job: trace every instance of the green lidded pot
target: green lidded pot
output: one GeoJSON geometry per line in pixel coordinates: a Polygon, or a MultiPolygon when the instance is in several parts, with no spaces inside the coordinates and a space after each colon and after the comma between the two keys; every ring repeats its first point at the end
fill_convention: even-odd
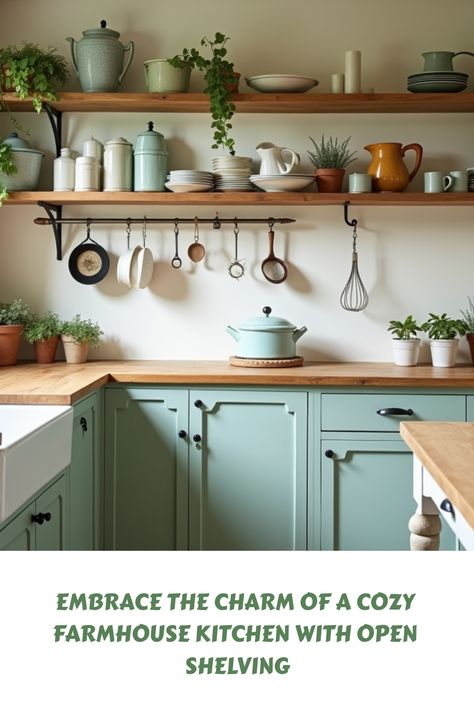
{"type": "Polygon", "coordinates": [[[236,357],[259,359],[281,359],[294,358],[296,354],[296,342],[308,329],[304,326],[299,329],[285,319],[279,317],[271,316],[271,308],[267,306],[262,309],[265,315],[252,318],[245,322],[237,329],[230,326],[226,326],[226,331],[232,336],[237,343],[236,357]]]}
{"type": "Polygon", "coordinates": [[[153,130],[153,122],[148,122],[148,130],[138,135],[134,152],[134,192],[141,192],[164,191],[166,179],[168,171],[168,154],[163,135],[153,130]]]}

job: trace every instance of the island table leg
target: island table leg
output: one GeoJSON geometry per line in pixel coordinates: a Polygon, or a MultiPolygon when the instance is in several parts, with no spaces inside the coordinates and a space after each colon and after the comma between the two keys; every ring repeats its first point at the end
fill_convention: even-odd
{"type": "Polygon", "coordinates": [[[431,498],[423,496],[423,466],[414,454],[413,459],[413,492],[417,507],[416,513],[410,518],[408,525],[410,533],[410,549],[413,551],[439,550],[439,536],[441,529],[441,523],[437,507],[431,498]]]}

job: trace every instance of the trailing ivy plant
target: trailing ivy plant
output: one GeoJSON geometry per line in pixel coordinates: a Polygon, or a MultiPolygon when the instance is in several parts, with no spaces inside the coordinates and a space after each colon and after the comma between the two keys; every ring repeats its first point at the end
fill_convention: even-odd
{"type": "MultiPolygon", "coordinates": [[[[11,144],[0,142],[0,174],[11,175],[17,172],[17,168],[14,162],[11,144]]],[[[7,188],[0,183],[0,204],[1,206],[8,196],[7,188]]]]}
{"type": "Polygon", "coordinates": [[[85,342],[89,343],[90,348],[95,348],[99,345],[100,337],[103,333],[98,323],[94,323],[89,319],[81,319],[80,314],[78,314],[71,320],[62,322],[61,327],[61,334],[72,338],[79,343],[85,342]]]}
{"type": "Polygon", "coordinates": [[[428,332],[428,336],[430,339],[441,340],[448,340],[455,339],[459,335],[461,336],[465,334],[467,330],[467,324],[462,320],[449,318],[446,313],[439,315],[429,313],[429,319],[421,325],[421,329],[426,332],[428,332]]]}
{"type": "Polygon", "coordinates": [[[235,82],[234,64],[226,59],[227,51],[225,46],[230,38],[217,31],[213,40],[203,37],[201,41],[201,46],[210,49],[211,54],[210,58],[203,56],[198,49],[183,49],[181,53],[167,60],[171,65],[178,68],[189,67],[196,68],[204,73],[204,92],[209,95],[210,103],[210,111],[212,119],[211,126],[214,130],[212,149],[221,148],[228,150],[231,155],[235,155],[235,140],[229,135],[232,128],[231,120],[235,110],[235,106],[231,100],[232,86],[235,82]]]}

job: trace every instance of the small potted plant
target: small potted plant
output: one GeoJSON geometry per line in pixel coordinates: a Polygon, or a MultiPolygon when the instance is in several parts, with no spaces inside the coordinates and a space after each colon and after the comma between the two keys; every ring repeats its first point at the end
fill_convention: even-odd
{"type": "Polygon", "coordinates": [[[440,367],[452,367],[455,363],[459,342],[458,335],[465,335],[467,328],[466,323],[462,320],[451,319],[446,313],[439,315],[429,313],[429,319],[421,325],[421,329],[428,333],[433,366],[440,367]]]}
{"type": "Polygon", "coordinates": [[[44,364],[54,362],[61,333],[61,322],[59,316],[51,311],[47,311],[44,315],[32,315],[24,331],[25,340],[34,344],[36,359],[38,363],[44,364]]]}
{"type": "Polygon", "coordinates": [[[415,366],[418,361],[420,345],[420,338],[416,337],[417,332],[423,330],[416,322],[412,315],[408,315],[404,321],[392,320],[389,323],[388,331],[392,332],[392,346],[394,361],[396,365],[405,366],[415,366]]]}
{"type": "Polygon", "coordinates": [[[348,145],[351,137],[346,138],[340,144],[338,139],[331,136],[326,140],[323,134],[319,144],[311,137],[309,137],[312,142],[314,147],[314,151],[308,151],[309,157],[315,168],[315,174],[317,186],[319,192],[341,192],[346,167],[355,160],[356,152],[349,152],[348,145]]]}
{"type": "Polygon", "coordinates": [[[14,365],[17,361],[18,353],[21,339],[24,328],[28,323],[30,318],[30,307],[19,298],[10,303],[0,303],[0,365],[14,365]]]}
{"type": "Polygon", "coordinates": [[[212,149],[221,147],[232,155],[235,155],[235,142],[229,133],[232,128],[230,121],[235,111],[235,106],[232,101],[232,93],[238,90],[238,80],[239,74],[234,71],[234,65],[225,58],[227,54],[226,44],[230,38],[217,31],[213,40],[203,37],[200,45],[209,49],[211,54],[210,58],[202,55],[198,49],[183,49],[182,53],[167,60],[174,67],[180,68],[187,67],[191,69],[196,68],[204,73],[204,92],[208,94],[210,99],[211,126],[214,130],[212,149]]]}
{"type": "Polygon", "coordinates": [[[89,319],[83,320],[78,313],[72,320],[62,322],[61,327],[61,338],[64,348],[67,363],[83,363],[87,360],[89,349],[95,348],[99,345],[100,337],[103,333],[98,323],[94,323],[89,319]]]}
{"type": "Polygon", "coordinates": [[[468,297],[468,308],[460,311],[461,314],[466,325],[466,339],[468,343],[470,351],[472,362],[474,366],[474,300],[468,297]]]}

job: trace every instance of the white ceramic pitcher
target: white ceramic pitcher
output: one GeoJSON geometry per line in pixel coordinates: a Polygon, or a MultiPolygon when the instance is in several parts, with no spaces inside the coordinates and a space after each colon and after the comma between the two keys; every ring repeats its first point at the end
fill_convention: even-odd
{"type": "Polygon", "coordinates": [[[260,175],[277,175],[290,173],[293,168],[299,165],[300,160],[300,156],[291,149],[276,146],[272,143],[268,142],[264,142],[256,145],[256,150],[261,158],[260,175]],[[289,157],[289,160],[285,161],[285,155],[289,157]]]}

